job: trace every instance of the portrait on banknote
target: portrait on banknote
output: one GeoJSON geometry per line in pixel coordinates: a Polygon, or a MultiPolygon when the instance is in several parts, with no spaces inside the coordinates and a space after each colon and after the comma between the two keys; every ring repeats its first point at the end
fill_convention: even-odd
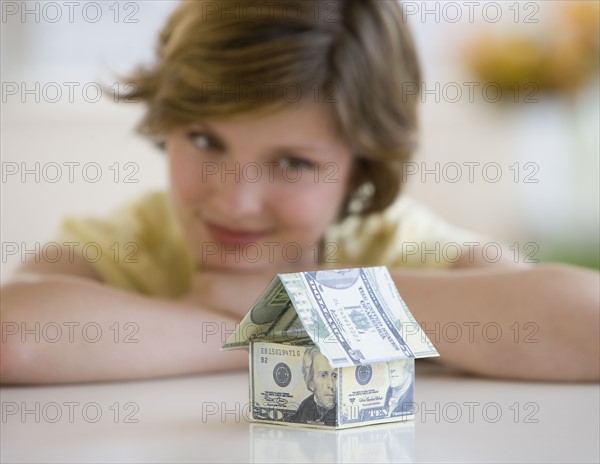
{"type": "Polygon", "coordinates": [[[301,346],[267,343],[255,343],[253,347],[251,388],[253,407],[253,415],[255,419],[282,422],[335,427],[337,422],[337,381],[339,369],[332,368],[327,360],[314,345],[301,346]]]}
{"type": "Polygon", "coordinates": [[[382,421],[392,418],[409,418],[412,414],[413,409],[414,359],[402,359],[392,361],[341,369],[339,402],[341,409],[340,424],[344,425],[356,423],[365,423],[382,421]]]}
{"type": "Polygon", "coordinates": [[[389,378],[389,387],[386,393],[384,408],[387,412],[388,417],[393,417],[401,415],[405,415],[413,409],[414,403],[413,387],[414,371],[414,362],[407,360],[396,360],[387,363],[389,378]]]}
{"type": "Polygon", "coordinates": [[[352,268],[354,269],[336,270],[327,270],[310,273],[318,283],[332,289],[344,289],[352,287],[358,280],[360,276],[360,268],[352,268]]]}
{"type": "Polygon", "coordinates": [[[319,351],[316,346],[311,346],[305,350],[302,369],[306,386],[313,394],[308,397],[299,405],[298,410],[287,419],[290,422],[335,426],[336,422],[337,383],[338,369],[332,368],[327,360],[319,351]]]}

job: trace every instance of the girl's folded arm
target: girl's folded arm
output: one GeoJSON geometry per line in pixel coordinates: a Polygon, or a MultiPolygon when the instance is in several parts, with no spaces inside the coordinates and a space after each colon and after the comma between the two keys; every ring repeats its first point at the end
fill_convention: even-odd
{"type": "Polygon", "coordinates": [[[1,300],[2,346],[0,353],[2,384],[77,382],[131,379],[237,369],[247,366],[247,353],[218,351],[224,339],[235,326],[235,318],[200,307],[188,305],[181,301],[152,298],[112,288],[100,282],[71,275],[46,273],[32,274],[23,273],[0,289],[1,300]]]}
{"type": "Polygon", "coordinates": [[[599,379],[600,344],[598,331],[600,323],[599,279],[597,272],[565,265],[535,265],[537,266],[475,267],[444,272],[395,270],[392,274],[400,292],[418,322],[440,353],[439,361],[465,371],[484,376],[538,380],[590,381],[599,379]]]}

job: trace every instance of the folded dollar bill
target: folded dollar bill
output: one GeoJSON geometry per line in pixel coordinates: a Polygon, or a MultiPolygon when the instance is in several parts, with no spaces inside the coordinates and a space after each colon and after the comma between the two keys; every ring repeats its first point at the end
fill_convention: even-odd
{"type": "Polygon", "coordinates": [[[283,424],[301,424],[314,427],[340,428],[409,419],[414,416],[414,359],[439,355],[413,317],[401,297],[386,267],[373,267],[281,274],[276,277],[222,347],[228,349],[250,347],[250,398],[253,420],[283,424]]]}

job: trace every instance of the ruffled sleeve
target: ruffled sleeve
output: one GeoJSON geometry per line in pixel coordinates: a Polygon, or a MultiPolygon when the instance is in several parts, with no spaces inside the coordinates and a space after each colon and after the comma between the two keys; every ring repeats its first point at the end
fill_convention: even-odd
{"type": "Polygon", "coordinates": [[[401,196],[396,202],[382,212],[369,215],[363,218],[350,217],[330,229],[326,236],[325,256],[330,258],[329,263],[337,267],[346,266],[351,267],[383,265],[393,268],[409,267],[414,268],[442,269],[449,268],[462,256],[475,248],[474,242],[481,244],[485,240],[482,236],[454,226],[435,214],[428,208],[405,196],[401,196]]]}
{"type": "Polygon", "coordinates": [[[181,295],[189,289],[191,277],[194,271],[194,263],[193,256],[184,238],[166,192],[149,193],[136,201],[122,207],[103,219],[91,218],[68,218],[63,221],[58,242],[75,242],[70,246],[92,265],[107,284],[123,289],[148,295],[171,298],[181,295]]]}

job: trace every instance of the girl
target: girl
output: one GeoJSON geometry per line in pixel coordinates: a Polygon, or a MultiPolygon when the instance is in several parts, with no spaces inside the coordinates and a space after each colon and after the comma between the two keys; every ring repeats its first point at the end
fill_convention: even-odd
{"type": "Polygon", "coordinates": [[[477,375],[544,380],[598,380],[598,273],[562,265],[524,266],[504,258],[493,264],[483,261],[472,247],[485,245],[485,239],[451,226],[400,194],[403,166],[415,146],[418,95],[413,90],[422,81],[415,52],[400,6],[394,1],[365,0],[244,2],[184,1],[172,15],[161,34],[154,66],[138,70],[130,79],[137,90],[127,98],[144,102],[148,109],[139,130],[164,147],[170,168],[170,192],[149,194],[106,219],[72,219],[65,222],[59,243],[95,244],[105,251],[95,263],[68,248],[56,264],[32,259],[2,291],[2,383],[42,383],[113,380],[243,369],[248,361],[244,353],[218,351],[221,345],[276,273],[375,265],[387,265],[403,297],[440,352],[440,362],[477,375]],[[16,334],[56,325],[69,334],[52,343],[16,334]],[[450,243],[462,246],[456,260],[444,261],[435,251],[450,243]],[[487,323],[499,328],[503,336],[492,341],[481,334],[487,323]],[[440,329],[449,325],[462,327],[463,337],[448,339],[440,329]],[[117,260],[109,250],[115,243],[131,252],[117,260]],[[90,327],[103,336],[78,336],[90,327]]]}

